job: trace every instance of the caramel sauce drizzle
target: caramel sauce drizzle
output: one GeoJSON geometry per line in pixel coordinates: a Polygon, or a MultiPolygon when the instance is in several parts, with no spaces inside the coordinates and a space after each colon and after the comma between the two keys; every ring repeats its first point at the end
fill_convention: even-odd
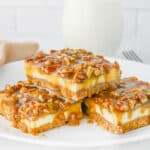
{"type": "Polygon", "coordinates": [[[115,111],[115,112],[117,119],[118,124],[121,124],[122,122],[123,113],[118,111],[115,111]]]}
{"type": "Polygon", "coordinates": [[[141,107],[140,111],[143,115],[145,111],[145,108],[143,107],[141,107]]]}
{"type": "Polygon", "coordinates": [[[132,117],[132,113],[133,115],[132,111],[129,111],[128,114],[128,119],[131,119],[132,117]]]}

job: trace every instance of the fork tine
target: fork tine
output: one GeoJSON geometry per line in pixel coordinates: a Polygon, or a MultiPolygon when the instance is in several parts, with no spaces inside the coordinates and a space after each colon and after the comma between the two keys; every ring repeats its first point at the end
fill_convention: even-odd
{"type": "Polygon", "coordinates": [[[123,51],[122,53],[127,60],[129,60],[128,56],[126,55],[126,51],[123,51]]]}
{"type": "Polygon", "coordinates": [[[131,51],[138,61],[143,63],[142,59],[132,50],[131,51]]]}
{"type": "Polygon", "coordinates": [[[142,59],[132,50],[128,50],[123,52],[122,52],[126,59],[129,60],[143,63],[142,59]]]}
{"type": "Polygon", "coordinates": [[[123,54],[127,60],[133,60],[128,53],[128,51],[124,51],[123,54]]]}
{"type": "Polygon", "coordinates": [[[139,61],[132,51],[130,50],[129,49],[128,53],[133,59],[134,61],[138,62],[139,61]]]}
{"type": "Polygon", "coordinates": [[[130,55],[129,51],[127,51],[126,54],[130,60],[134,61],[133,57],[130,55]]]}
{"type": "Polygon", "coordinates": [[[122,53],[124,57],[128,60],[129,60],[128,56],[126,55],[126,51],[123,51],[122,53]]]}

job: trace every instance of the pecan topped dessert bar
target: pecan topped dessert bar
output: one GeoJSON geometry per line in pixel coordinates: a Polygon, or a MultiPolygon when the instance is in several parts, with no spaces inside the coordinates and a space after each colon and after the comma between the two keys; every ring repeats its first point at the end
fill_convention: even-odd
{"type": "Polygon", "coordinates": [[[86,100],[85,100],[84,104],[86,109],[86,112],[90,119],[92,119],[96,121],[96,122],[107,130],[111,131],[114,133],[124,133],[128,131],[142,127],[147,125],[150,124],[150,83],[144,82],[145,81],[140,81],[135,77],[129,77],[131,78],[126,78],[121,80],[120,83],[115,83],[110,86],[109,90],[104,90],[106,91],[101,92],[93,97],[86,100]]]}
{"type": "Polygon", "coordinates": [[[6,90],[0,91],[0,114],[12,122],[15,127],[20,129],[24,132],[33,134],[34,135],[52,128],[61,126],[67,123],[70,125],[78,125],[79,121],[82,117],[81,102],[79,102],[72,104],[65,103],[64,101],[60,99],[50,95],[48,91],[35,87],[31,86],[29,82],[18,82],[18,84],[13,86],[6,86],[6,90]]]}
{"type": "Polygon", "coordinates": [[[50,89],[51,93],[57,96],[61,96],[65,98],[68,102],[73,102],[81,100],[86,97],[89,97],[98,92],[102,89],[106,88],[107,86],[106,82],[109,82],[115,80],[119,80],[120,78],[120,70],[119,66],[117,62],[111,63],[102,56],[92,54],[92,53],[82,49],[72,50],[74,49],[64,49],[62,50],[51,50],[48,54],[41,52],[39,53],[35,56],[31,58],[26,59],[25,64],[25,68],[26,74],[29,80],[35,85],[41,86],[50,89]]]}

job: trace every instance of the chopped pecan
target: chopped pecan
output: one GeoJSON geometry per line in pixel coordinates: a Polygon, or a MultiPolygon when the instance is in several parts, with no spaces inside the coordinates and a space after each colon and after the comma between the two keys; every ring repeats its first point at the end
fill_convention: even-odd
{"type": "Polygon", "coordinates": [[[101,55],[96,55],[96,57],[100,59],[104,59],[105,58],[101,55]]]}
{"type": "Polygon", "coordinates": [[[55,103],[58,107],[59,108],[62,110],[66,107],[67,104],[65,102],[58,100],[56,100],[55,103]]]}
{"type": "Polygon", "coordinates": [[[76,72],[73,78],[73,82],[78,83],[80,83],[84,81],[87,77],[85,73],[83,72],[76,72]]]}
{"type": "Polygon", "coordinates": [[[51,49],[50,52],[50,54],[58,52],[56,51],[58,50],[51,49]]]}
{"type": "Polygon", "coordinates": [[[89,66],[88,66],[87,70],[87,74],[86,72],[88,78],[90,78],[92,76],[94,69],[93,67],[89,66]]]}
{"type": "Polygon", "coordinates": [[[105,72],[108,73],[109,73],[110,69],[111,71],[112,66],[108,63],[104,63],[103,66],[105,72]]]}
{"type": "Polygon", "coordinates": [[[70,60],[73,61],[77,59],[77,56],[73,54],[72,56],[71,54],[70,60]]]}
{"type": "Polygon", "coordinates": [[[40,52],[35,55],[35,60],[40,59],[48,55],[43,52],[40,52]]]}
{"type": "Polygon", "coordinates": [[[101,70],[97,69],[94,70],[94,75],[96,76],[100,76],[101,74],[101,70]]]}
{"type": "Polygon", "coordinates": [[[88,62],[87,66],[90,66],[95,67],[96,66],[96,62],[90,61],[92,62],[88,62]]]}
{"type": "Polygon", "coordinates": [[[40,94],[38,97],[38,98],[40,101],[41,102],[45,102],[44,95],[40,94]]]}
{"type": "Polygon", "coordinates": [[[46,73],[50,73],[56,71],[57,69],[58,67],[59,69],[59,65],[52,65],[50,66],[43,66],[43,68],[42,68],[46,73]]]}
{"type": "Polygon", "coordinates": [[[83,56],[82,59],[84,61],[89,61],[94,57],[92,56],[94,55],[90,54],[86,56],[83,56]]]}
{"type": "Polygon", "coordinates": [[[150,91],[147,91],[146,94],[149,99],[150,97],[150,91]]]}
{"type": "Polygon", "coordinates": [[[64,60],[64,64],[67,66],[70,66],[71,64],[69,57],[64,57],[63,60],[64,60]]]}
{"type": "Polygon", "coordinates": [[[70,125],[79,125],[79,122],[78,115],[74,113],[72,113],[70,117],[69,124],[70,125]]]}
{"type": "Polygon", "coordinates": [[[120,67],[118,63],[118,62],[115,61],[113,65],[113,67],[115,67],[117,69],[121,68],[120,67]]]}
{"type": "Polygon", "coordinates": [[[117,110],[124,111],[128,111],[130,109],[129,105],[127,101],[123,101],[119,100],[121,101],[117,101],[116,105],[115,103],[115,107],[117,110]]]}
{"type": "Polygon", "coordinates": [[[120,95],[119,94],[116,90],[112,90],[110,93],[111,96],[116,98],[120,95]]]}
{"type": "Polygon", "coordinates": [[[14,90],[15,86],[13,88],[13,86],[7,84],[5,88],[5,89],[8,95],[9,94],[10,94],[14,92],[15,90],[15,88],[14,90]]]}
{"type": "Polygon", "coordinates": [[[96,66],[95,67],[99,69],[103,68],[102,64],[98,63],[94,65],[96,66]]]}
{"type": "Polygon", "coordinates": [[[71,76],[72,72],[73,74],[73,69],[69,67],[66,67],[59,70],[59,72],[60,76],[63,77],[67,77],[71,76]]]}
{"type": "Polygon", "coordinates": [[[103,107],[108,108],[109,108],[111,104],[110,104],[109,100],[108,102],[103,102],[102,105],[103,107]]]}
{"type": "Polygon", "coordinates": [[[137,102],[135,99],[128,99],[128,102],[130,109],[134,109],[137,102]]]}
{"type": "Polygon", "coordinates": [[[105,102],[104,101],[104,99],[99,97],[94,99],[96,100],[95,101],[97,104],[105,102]]]}
{"type": "Polygon", "coordinates": [[[30,63],[31,62],[35,59],[31,57],[28,58],[26,58],[25,61],[26,63],[30,63]]]}
{"type": "Polygon", "coordinates": [[[75,67],[75,72],[79,72],[83,69],[83,65],[81,64],[77,65],[75,67]]]}
{"type": "Polygon", "coordinates": [[[147,96],[143,93],[141,92],[137,94],[137,95],[139,99],[142,104],[147,102],[148,100],[147,96]]]}
{"type": "Polygon", "coordinates": [[[52,65],[52,61],[53,60],[49,59],[45,61],[44,64],[45,65],[47,66],[48,64],[48,66],[51,65],[52,65]]]}

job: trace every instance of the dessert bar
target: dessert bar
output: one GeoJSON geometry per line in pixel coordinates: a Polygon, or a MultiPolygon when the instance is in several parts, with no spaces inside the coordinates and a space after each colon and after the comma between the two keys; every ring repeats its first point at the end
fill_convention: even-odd
{"type": "Polygon", "coordinates": [[[61,50],[52,50],[47,54],[40,51],[36,56],[26,59],[25,64],[25,68],[26,74],[29,80],[35,85],[41,86],[46,88],[50,90],[51,94],[61,97],[64,97],[67,102],[73,102],[81,100],[86,97],[90,97],[94,94],[99,92],[101,90],[107,88],[107,82],[111,82],[111,81],[120,79],[120,70],[119,66],[117,62],[112,63],[107,60],[102,56],[98,55],[95,55],[91,52],[81,49],[74,50],[72,49],[65,49],[61,50]]]}
{"type": "Polygon", "coordinates": [[[106,91],[101,92],[93,97],[88,99],[84,101],[84,106],[89,119],[95,120],[98,124],[107,130],[111,131],[114,133],[124,133],[128,131],[136,129],[147,125],[150,124],[150,84],[146,82],[142,81],[140,81],[135,77],[129,77],[131,78],[126,78],[121,80],[120,83],[115,83],[110,86],[109,90],[104,90],[106,91]]]}
{"type": "Polygon", "coordinates": [[[70,125],[78,125],[81,118],[83,117],[81,107],[81,102],[79,102],[72,104],[65,103],[64,100],[55,97],[50,95],[48,91],[44,89],[35,87],[31,85],[29,81],[25,82],[22,82],[22,81],[17,84],[13,86],[7,85],[5,90],[1,91],[0,92],[0,114],[2,115],[9,120],[12,121],[14,127],[21,129],[23,132],[30,133],[34,135],[52,128],[58,127],[64,125],[66,122],[70,125]]]}

